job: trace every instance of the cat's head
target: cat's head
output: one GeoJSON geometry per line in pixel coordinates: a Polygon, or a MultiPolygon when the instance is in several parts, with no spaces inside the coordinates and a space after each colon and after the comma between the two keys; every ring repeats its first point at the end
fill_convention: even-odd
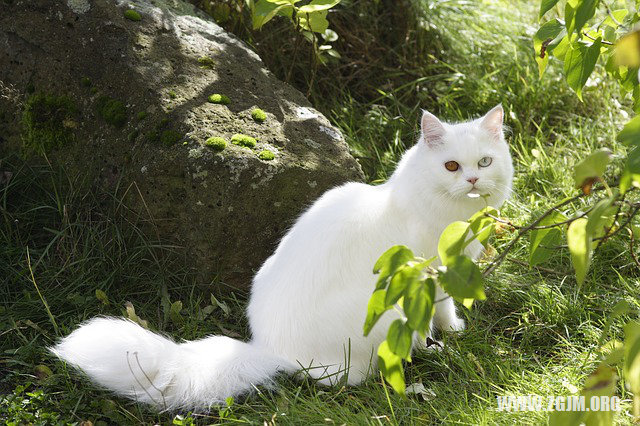
{"type": "Polygon", "coordinates": [[[487,195],[489,204],[498,206],[510,195],[513,172],[513,168],[508,146],[504,138],[503,119],[504,112],[502,106],[498,105],[481,118],[471,121],[453,124],[444,123],[432,114],[424,111],[421,121],[421,138],[419,142],[422,154],[420,160],[428,171],[431,189],[442,196],[448,196],[455,200],[476,204],[481,201],[480,196],[487,195]]]}

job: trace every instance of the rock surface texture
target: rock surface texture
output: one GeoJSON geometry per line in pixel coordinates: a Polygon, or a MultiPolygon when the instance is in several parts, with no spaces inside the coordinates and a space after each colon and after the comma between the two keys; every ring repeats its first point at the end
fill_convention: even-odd
{"type": "Polygon", "coordinates": [[[37,158],[44,152],[51,161],[64,165],[68,172],[85,176],[90,183],[122,197],[126,205],[140,216],[151,219],[148,230],[165,242],[177,243],[189,266],[197,269],[203,283],[213,282],[215,276],[235,287],[248,288],[252,274],[269,255],[298,214],[326,190],[347,181],[362,180],[362,173],[341,135],[299,92],[276,79],[262,64],[260,58],[244,44],[220,28],[207,17],[182,0],[58,0],[2,0],[0,14],[0,152],[20,151],[37,158]],[[266,118],[253,110],[262,109],[266,118]]]}

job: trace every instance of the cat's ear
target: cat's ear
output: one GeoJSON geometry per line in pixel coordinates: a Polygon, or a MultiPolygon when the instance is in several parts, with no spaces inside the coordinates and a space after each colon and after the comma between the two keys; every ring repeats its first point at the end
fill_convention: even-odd
{"type": "Polygon", "coordinates": [[[431,146],[439,144],[441,140],[445,133],[445,129],[441,121],[434,115],[425,110],[424,109],[421,121],[421,126],[422,138],[427,144],[431,146]]]}
{"type": "Polygon", "coordinates": [[[497,140],[502,140],[504,136],[503,135],[503,123],[504,113],[502,105],[499,104],[489,111],[485,116],[481,118],[480,126],[487,131],[497,140]]]}

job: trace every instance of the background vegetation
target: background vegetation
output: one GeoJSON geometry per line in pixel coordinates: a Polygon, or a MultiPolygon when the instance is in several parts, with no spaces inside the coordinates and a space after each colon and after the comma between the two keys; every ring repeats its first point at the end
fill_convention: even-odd
{"type": "MultiPolygon", "coordinates": [[[[11,423],[60,424],[86,421],[122,424],[155,423],[208,423],[413,424],[436,423],[483,424],[539,424],[547,421],[545,412],[496,412],[496,396],[512,394],[567,395],[575,393],[599,360],[594,354],[601,331],[617,301],[626,299],[637,312],[639,271],[624,243],[614,238],[607,241],[594,256],[590,277],[578,291],[567,250],[557,250],[543,268],[528,268],[528,241],[519,241],[506,262],[487,280],[487,299],[467,314],[468,329],[462,334],[445,336],[445,350],[416,355],[406,369],[406,383],[423,383],[425,390],[403,401],[376,376],[360,387],[329,389],[283,378],[275,392],[264,392],[207,415],[159,414],[96,389],[47,354],[45,347],[89,317],[99,314],[138,316],[148,321],[151,328],[188,340],[214,333],[246,338],[248,331],[242,314],[247,295],[236,292],[204,298],[191,277],[174,260],[174,248],[143,236],[137,228],[145,218],[131,218],[112,195],[81,191],[82,186],[54,167],[31,167],[17,158],[3,158],[0,163],[0,396],[0,419],[11,423]],[[16,171],[9,180],[1,172],[5,166],[16,171]]],[[[615,84],[609,84],[599,64],[584,90],[581,103],[563,80],[561,65],[551,59],[545,78],[540,81],[531,43],[537,28],[538,2],[490,0],[471,2],[461,0],[343,1],[327,17],[338,38],[331,44],[342,58],[329,58],[326,67],[313,58],[310,43],[297,43],[300,34],[284,19],[275,19],[254,32],[241,2],[198,2],[228,28],[256,48],[272,71],[301,90],[341,129],[372,184],[386,179],[403,151],[417,140],[419,116],[423,107],[449,121],[477,116],[501,101],[505,109],[516,173],[513,196],[501,212],[514,223],[523,224],[576,191],[569,170],[590,152],[606,146],[614,152],[612,174],[618,174],[627,149],[616,142],[614,137],[628,117],[628,102],[615,84]]],[[[622,382],[616,392],[625,402],[625,410],[615,417],[618,423],[630,423],[629,394],[622,382]]],[[[611,337],[620,337],[628,315],[612,321],[611,337]]],[[[498,248],[514,235],[503,226],[493,243],[498,248]]]]}

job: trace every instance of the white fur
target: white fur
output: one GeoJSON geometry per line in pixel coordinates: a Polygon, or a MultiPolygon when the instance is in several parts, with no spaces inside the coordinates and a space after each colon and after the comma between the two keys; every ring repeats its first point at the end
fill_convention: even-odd
{"type": "MultiPolygon", "coordinates": [[[[500,105],[478,120],[456,124],[443,123],[425,111],[422,122],[423,135],[418,143],[404,154],[395,172],[387,183],[379,186],[351,183],[329,190],[299,218],[255,276],[248,308],[252,339],[248,344],[218,336],[180,344],[150,332],[129,321],[110,318],[94,319],[79,328],[52,349],[58,356],[82,370],[98,383],[121,394],[164,408],[184,407],[205,408],[251,390],[255,386],[268,384],[278,371],[292,372],[301,369],[324,384],[333,384],[344,378],[350,384],[360,383],[375,366],[377,346],[385,339],[388,327],[395,318],[391,312],[383,316],[367,337],[363,337],[363,324],[375,281],[372,268],[377,258],[391,246],[402,243],[426,258],[436,254],[439,235],[451,221],[465,220],[485,205],[483,199],[467,197],[470,190],[488,195],[489,205],[498,206],[509,196],[513,171],[509,151],[502,134],[503,109],[500,105]],[[488,168],[478,167],[478,161],[487,155],[494,160],[488,168]],[[461,166],[456,172],[449,172],[443,165],[454,160],[461,166]],[[478,178],[474,189],[468,178],[478,178]]],[[[448,298],[436,306],[434,324],[444,330],[462,330],[465,322],[457,317],[452,299],[448,298]]],[[[482,247],[473,243],[467,251],[476,258],[482,247]]],[[[442,298],[445,294],[438,288],[436,299],[442,298]]]]}

